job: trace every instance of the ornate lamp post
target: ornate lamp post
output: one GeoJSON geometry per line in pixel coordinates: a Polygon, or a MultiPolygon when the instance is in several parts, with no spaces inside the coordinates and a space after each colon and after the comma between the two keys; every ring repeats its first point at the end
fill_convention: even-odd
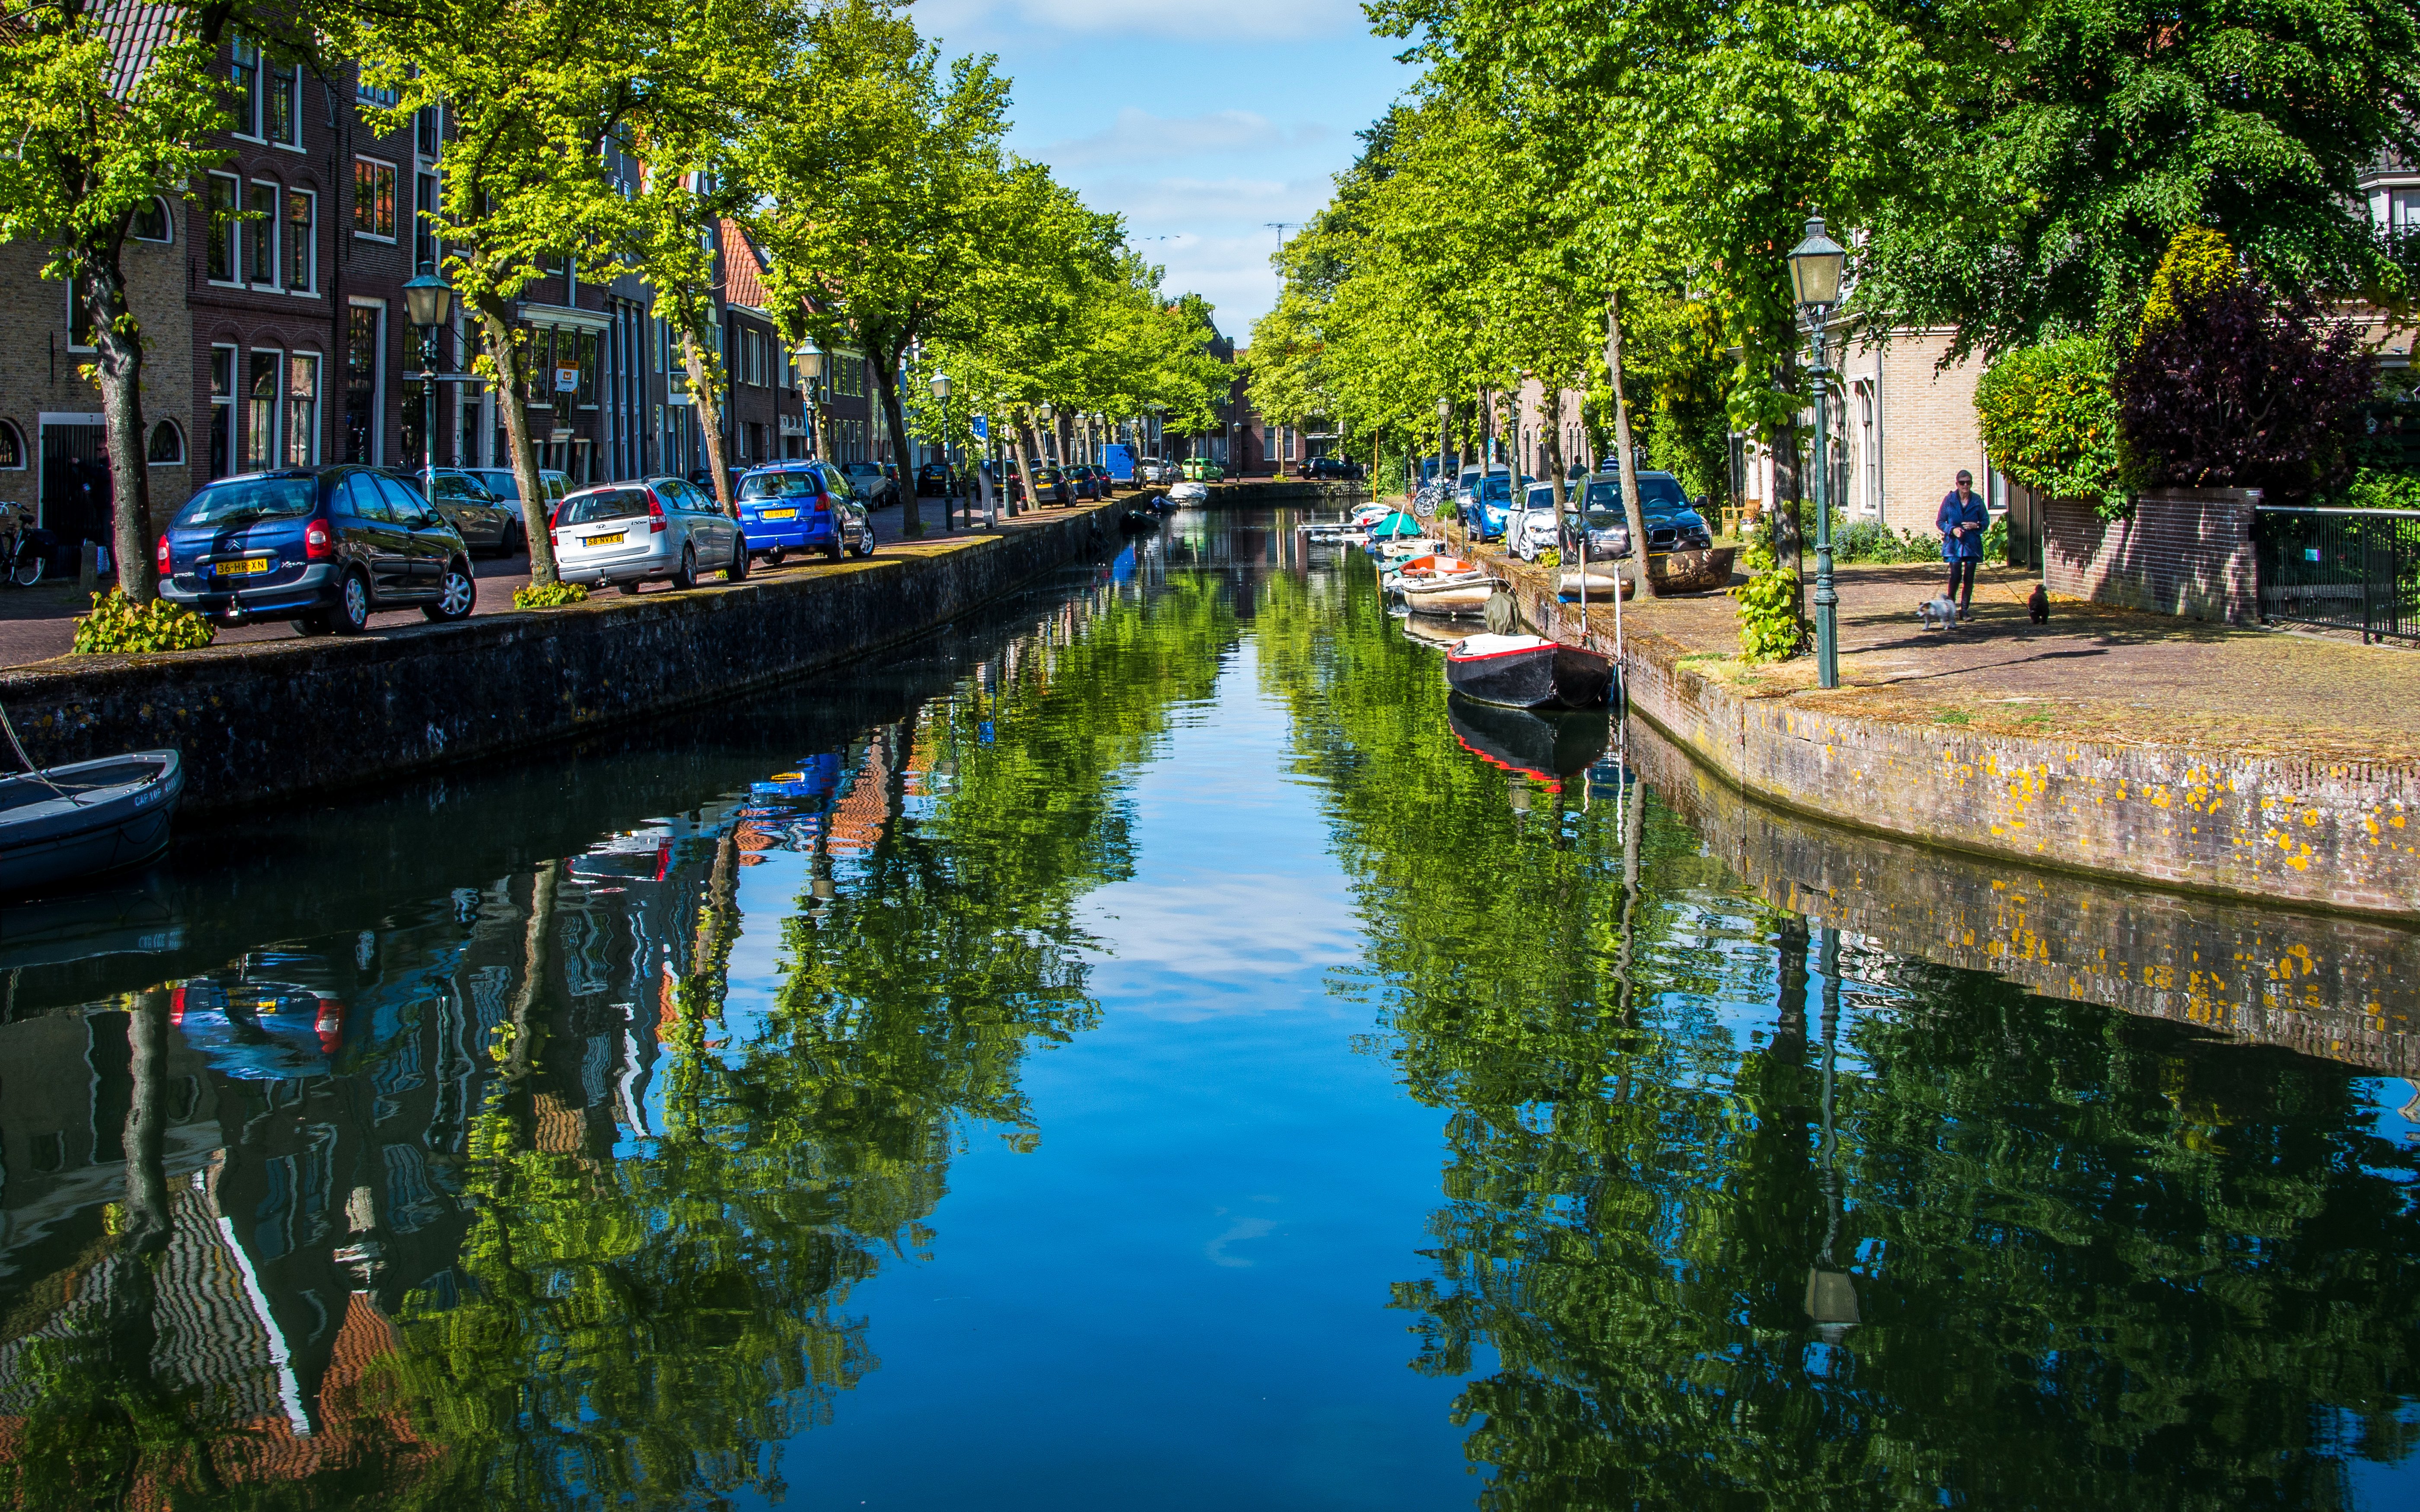
{"type": "Polygon", "coordinates": [[[793,353],[798,368],[802,404],[806,410],[810,455],[823,460],[818,414],[821,382],[827,358],[811,337],[802,340],[793,353]]]}
{"type": "Polygon", "coordinates": [[[1450,426],[1453,411],[1453,403],[1450,397],[1440,397],[1436,403],[1436,412],[1439,427],[1439,444],[1437,480],[1442,500],[1449,486],[1448,471],[1449,467],[1448,455],[1450,426]]]}
{"type": "MultiPolygon", "coordinates": [[[[1040,460],[1046,466],[1058,466],[1056,460],[1059,440],[1055,421],[1055,411],[1053,406],[1046,400],[1039,408],[1038,414],[1044,425],[1045,433],[1044,454],[1040,460]]],[[[1039,502],[1037,498],[1033,502],[1038,506],[1039,502]]]]}
{"type": "Polygon", "coordinates": [[[425,455],[427,486],[434,498],[434,431],[437,332],[450,320],[455,292],[450,285],[431,271],[424,271],[403,285],[409,321],[419,331],[421,341],[425,455]]]}
{"type": "Polygon", "coordinates": [[[1817,579],[1814,595],[1819,687],[1828,689],[1838,687],[1837,602],[1827,493],[1828,473],[1826,329],[1830,313],[1838,303],[1847,251],[1826,235],[1821,215],[1809,216],[1804,239],[1787,255],[1798,310],[1811,341],[1810,382],[1815,403],[1815,500],[1817,511],[1817,579]]]}
{"type": "MultiPolygon", "coordinates": [[[[941,409],[942,418],[940,456],[944,471],[945,489],[954,481],[950,459],[950,433],[948,402],[952,390],[952,381],[945,371],[937,371],[929,383],[930,390],[941,409]]],[[[945,495],[943,525],[947,530],[949,521],[949,505],[945,495]]],[[[971,526],[971,517],[970,504],[966,523],[971,526]]]]}

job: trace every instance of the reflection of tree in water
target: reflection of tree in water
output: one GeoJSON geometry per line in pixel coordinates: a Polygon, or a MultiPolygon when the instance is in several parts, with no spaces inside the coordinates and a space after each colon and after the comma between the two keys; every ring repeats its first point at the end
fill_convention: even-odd
{"type": "Polygon", "coordinates": [[[1645,805],[1632,949],[1624,953],[1621,837],[1607,803],[1541,825],[1542,793],[1518,815],[1505,776],[1462,755],[1446,735],[1442,682],[1360,588],[1274,580],[1255,619],[1267,682],[1295,710],[1298,741],[1335,781],[1332,820],[1372,936],[1366,983],[1385,1008],[1411,1092],[1448,1113],[1447,1205],[1435,1216],[1436,1275],[1396,1288],[1421,1337],[1420,1369],[1470,1378],[1454,1407],[1491,1507],[2345,1506],[2351,1458],[2399,1458],[2413,1443],[2397,1411],[2419,1389],[2420,1226],[2405,1196],[2415,1160],[2372,1134],[2358,1085],[2344,1070],[2072,1003],[2034,999],[1990,979],[1847,950],[1844,1011],[1830,1024],[1806,923],[1741,902],[1668,812],[1645,805]],[[1837,1033],[1835,1227],[1823,1137],[1826,1029],[1837,1033]]]}
{"type": "Polygon", "coordinates": [[[994,655],[960,689],[849,744],[859,781],[825,818],[796,903],[778,919],[788,974],[770,1000],[733,1001],[726,974],[742,917],[738,826],[665,842],[670,872],[592,868],[589,939],[623,942],[646,962],[637,981],[603,981],[566,947],[574,872],[559,861],[496,887],[494,1011],[466,1119],[429,1146],[453,1172],[468,1231],[432,1284],[408,1293],[390,1326],[365,1292],[339,1305],[338,1364],[287,1402],[258,1320],[234,1318],[247,1355],[213,1364],[201,1389],[163,1367],[163,1296],[193,1288],[177,1268],[218,1267],[198,1295],[240,1303],[240,1248],[220,1233],[212,1195],[170,1182],[167,1258],[151,1260],[161,1207],[155,1093],[145,1095],[147,1020],[128,1029],[137,1090],[124,1134],[131,1160],[121,1233],[61,1273],[82,1309],[49,1307],[42,1335],[8,1345],[0,1494],[24,1505],[688,1506],[777,1491],[777,1444],[819,1419],[875,1362],[867,1320],[847,1316],[850,1288],[890,1255],[927,1248],[955,1132],[980,1119],[1023,1147],[1039,1137],[1016,1083],[1027,1045],[1063,1040],[1093,1023],[1072,910],[1082,894],[1130,865],[1122,772],[1152,750],[1179,705],[1206,697],[1236,628],[1222,594],[1183,585],[1162,594],[1083,599],[994,655]],[[654,1022],[656,1120],[609,1155],[584,1133],[570,1062],[548,1039],[633,995],[654,1022]],[[681,891],[672,971],[646,979],[663,945],[665,887],[681,891]]]}

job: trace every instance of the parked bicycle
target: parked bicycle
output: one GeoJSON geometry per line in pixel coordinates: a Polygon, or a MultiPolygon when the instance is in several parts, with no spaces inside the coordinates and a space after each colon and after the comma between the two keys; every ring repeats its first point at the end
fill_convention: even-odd
{"type": "Polygon", "coordinates": [[[0,569],[5,569],[5,580],[17,587],[32,587],[40,579],[57,545],[54,534],[34,525],[32,512],[21,506],[0,506],[0,569]]]}

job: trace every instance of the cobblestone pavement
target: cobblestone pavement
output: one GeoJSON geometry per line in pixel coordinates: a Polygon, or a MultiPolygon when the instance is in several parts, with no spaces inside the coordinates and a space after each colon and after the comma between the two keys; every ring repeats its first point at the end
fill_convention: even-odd
{"type": "MultiPolygon", "coordinates": [[[[73,620],[88,608],[88,599],[70,583],[46,581],[31,589],[0,588],[0,667],[21,665],[68,654],[73,643],[73,620]]],[[[478,586],[477,615],[511,610],[513,592],[529,581],[526,557],[475,561],[478,586]]],[[[944,524],[940,499],[919,501],[925,541],[982,532],[979,515],[971,532],[959,513],[954,511],[944,524]]],[[[286,621],[266,621],[218,630],[218,644],[288,638],[296,634],[286,621]]],[[[872,514],[879,550],[890,550],[903,542],[904,506],[895,505],[872,514]]],[[[372,634],[426,623],[417,607],[381,612],[372,618],[372,634]]],[[[813,572],[818,559],[792,557],[780,568],[768,568],[760,560],[755,572],[813,572]]],[[[650,585],[648,592],[661,591],[661,585],[650,585]]]]}

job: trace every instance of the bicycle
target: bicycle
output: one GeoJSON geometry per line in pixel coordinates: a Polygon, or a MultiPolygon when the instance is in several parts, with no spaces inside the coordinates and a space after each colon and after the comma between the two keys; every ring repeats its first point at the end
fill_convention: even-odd
{"type": "Polygon", "coordinates": [[[21,507],[0,512],[0,577],[15,587],[30,588],[39,581],[48,564],[50,553],[56,548],[53,533],[33,525],[31,514],[21,507]]]}

